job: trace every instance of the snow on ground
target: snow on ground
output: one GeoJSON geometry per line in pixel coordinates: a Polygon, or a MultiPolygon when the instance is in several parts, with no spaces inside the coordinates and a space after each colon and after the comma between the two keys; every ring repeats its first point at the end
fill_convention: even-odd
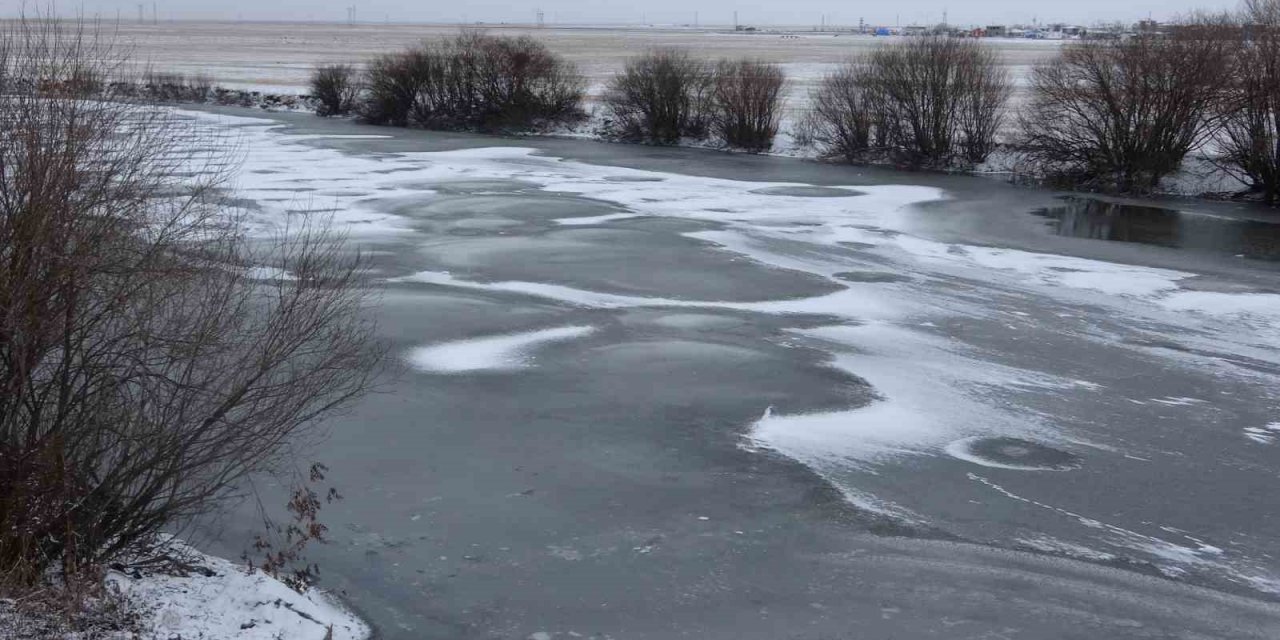
{"type": "Polygon", "coordinates": [[[527,368],[533,365],[533,351],[540,346],[549,343],[583,337],[595,331],[591,326],[571,326],[521,333],[463,340],[416,348],[408,354],[409,363],[419,370],[435,373],[466,373],[480,371],[508,371],[527,368]]]}
{"type": "Polygon", "coordinates": [[[332,628],[332,640],[364,640],[371,636],[371,629],[334,597],[318,589],[299,594],[275,579],[259,571],[179,545],[177,551],[192,558],[195,565],[207,568],[209,572],[193,572],[187,576],[148,574],[137,578],[118,572],[110,572],[108,579],[129,601],[142,610],[143,627],[149,629],[147,637],[185,640],[323,640],[332,628]]]}

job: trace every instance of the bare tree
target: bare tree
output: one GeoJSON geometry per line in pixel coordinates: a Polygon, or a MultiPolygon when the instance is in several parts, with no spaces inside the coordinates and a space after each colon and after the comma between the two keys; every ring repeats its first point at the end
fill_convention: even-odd
{"type": "Polygon", "coordinates": [[[1215,141],[1218,153],[1214,162],[1226,172],[1249,186],[1250,191],[1261,195],[1266,202],[1273,203],[1280,197],[1280,3],[1275,0],[1246,0],[1235,26],[1237,32],[1229,59],[1230,71],[1221,111],[1221,126],[1215,141]]]}
{"type": "Polygon", "coordinates": [[[313,71],[310,82],[311,93],[318,103],[317,114],[323,117],[348,115],[355,109],[361,90],[357,69],[349,65],[339,64],[319,66],[313,71]]]}
{"type": "Polygon", "coordinates": [[[159,532],[181,526],[237,493],[246,476],[287,466],[291,444],[366,390],[383,357],[361,308],[371,294],[360,278],[361,258],[319,222],[300,222],[265,245],[252,243],[219,196],[228,168],[228,147],[213,134],[165,109],[138,103],[112,89],[125,83],[92,81],[120,77],[126,70],[109,41],[88,26],[49,20],[21,20],[0,33],[0,347],[0,586],[35,583],[54,565],[69,576],[127,553],[147,553],[159,532]]]}
{"type": "Polygon", "coordinates": [[[910,167],[946,168],[958,162],[974,164],[984,161],[994,147],[1002,124],[1005,104],[1010,94],[1010,82],[994,51],[975,41],[941,36],[924,36],[881,47],[850,61],[825,79],[813,96],[814,107],[807,125],[831,155],[839,155],[850,161],[886,161],[910,167]]]}
{"type": "Polygon", "coordinates": [[[523,129],[580,118],[584,81],[572,65],[531,37],[499,37],[473,31],[464,31],[455,37],[427,42],[402,52],[382,56],[369,65],[366,82],[368,91],[361,111],[367,120],[376,124],[413,125],[438,129],[475,129],[484,130],[523,129]]]}
{"type": "Polygon", "coordinates": [[[885,103],[876,95],[865,58],[852,60],[825,77],[812,96],[810,109],[803,123],[809,137],[830,155],[837,156],[849,162],[872,161],[873,149],[881,148],[881,143],[872,138],[883,133],[883,110],[885,103]]]}
{"type": "Polygon", "coordinates": [[[1215,129],[1215,111],[1224,87],[1228,40],[1189,32],[1166,37],[1134,37],[1126,40],[1088,41],[1064,46],[1057,57],[1035,69],[1032,76],[1032,99],[1021,120],[1027,154],[1038,172],[1070,184],[1133,191],[1153,190],[1163,177],[1178,169],[1186,155],[1209,139],[1215,129]]]}
{"type": "Polygon", "coordinates": [[[961,97],[957,106],[956,123],[961,155],[969,164],[979,164],[985,161],[995,149],[998,137],[1005,125],[1006,115],[1005,108],[1012,93],[1012,82],[1006,69],[1002,66],[994,49],[982,46],[971,46],[962,53],[956,68],[956,84],[961,97]]]}
{"type": "Polygon", "coordinates": [[[482,117],[486,128],[518,127],[539,122],[576,118],[582,114],[580,105],[586,84],[574,66],[549,50],[544,44],[529,36],[499,37],[482,34],[463,34],[455,46],[461,51],[474,51],[479,61],[476,77],[478,102],[485,109],[482,117]]]}
{"type": "Polygon", "coordinates": [[[384,54],[375,58],[367,65],[364,84],[366,93],[358,109],[360,115],[366,122],[379,125],[408,126],[410,114],[418,98],[421,88],[425,83],[420,76],[428,66],[419,61],[421,53],[411,50],[400,53],[384,54]]]}
{"type": "Polygon", "coordinates": [[[785,77],[780,67],[756,60],[742,59],[721,61],[716,68],[714,78],[712,128],[717,137],[727,145],[755,152],[765,151],[769,149],[777,132],[783,104],[782,95],[785,77]]]}
{"type": "Polygon", "coordinates": [[[656,144],[674,144],[684,137],[703,138],[708,132],[714,84],[714,70],[708,63],[694,58],[686,51],[678,49],[656,49],[629,60],[624,70],[613,78],[603,99],[604,105],[611,117],[616,134],[626,139],[641,140],[656,144]]]}

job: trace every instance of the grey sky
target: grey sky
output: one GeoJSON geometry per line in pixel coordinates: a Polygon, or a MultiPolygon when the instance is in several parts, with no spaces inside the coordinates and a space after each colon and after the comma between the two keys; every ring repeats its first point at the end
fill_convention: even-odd
{"type": "MultiPolygon", "coordinates": [[[[392,0],[156,0],[157,11],[161,18],[344,21],[347,5],[356,4],[358,18],[365,21],[434,22],[487,21],[532,22],[536,11],[542,8],[549,23],[621,22],[692,23],[696,16],[702,24],[729,24],[736,9],[743,23],[768,24],[817,24],[825,13],[832,24],[857,24],[860,17],[873,24],[923,24],[940,22],[945,9],[952,24],[1029,22],[1035,17],[1041,21],[1089,24],[1099,21],[1132,21],[1149,16],[1166,19],[1196,8],[1217,10],[1236,7],[1237,0],[1028,0],[903,0],[852,3],[846,0],[781,0],[774,2],[736,2],[732,0],[642,0],[638,2],[591,0],[461,0],[456,2],[392,0]]],[[[137,16],[139,0],[83,0],[85,14],[114,18],[118,10],[126,18],[137,16]]],[[[76,2],[58,2],[63,13],[75,13],[76,2]]],[[[20,0],[0,0],[12,14],[20,0]]],[[[151,13],[152,0],[141,0],[147,14],[151,13]]]]}

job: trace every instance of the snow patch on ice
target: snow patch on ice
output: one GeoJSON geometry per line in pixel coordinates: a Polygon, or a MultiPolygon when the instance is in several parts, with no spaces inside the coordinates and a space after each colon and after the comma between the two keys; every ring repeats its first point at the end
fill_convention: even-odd
{"type": "Polygon", "coordinates": [[[624,212],[607,214],[596,216],[563,218],[554,220],[555,223],[565,226],[586,226],[603,224],[616,221],[641,217],[645,217],[643,214],[624,212]]]}
{"type": "Polygon", "coordinates": [[[595,332],[594,326],[570,326],[529,332],[470,339],[416,348],[408,354],[407,359],[414,368],[427,372],[446,374],[467,373],[481,371],[509,371],[531,367],[531,352],[543,344],[580,338],[595,332]]]}
{"type": "Polygon", "coordinates": [[[959,342],[880,321],[857,325],[838,325],[791,331],[797,335],[826,342],[838,351],[829,366],[866,380],[879,396],[864,406],[841,411],[780,415],[770,412],[752,425],[748,436],[754,446],[771,449],[815,467],[833,469],[837,467],[870,469],[870,465],[903,455],[932,455],[960,436],[979,434],[1029,435],[1039,429],[1037,416],[1006,410],[983,400],[991,393],[1012,388],[1069,389],[1078,386],[1075,380],[974,360],[959,342]]]}
{"type": "Polygon", "coordinates": [[[897,403],[874,401],[865,407],[851,410],[790,415],[765,415],[751,427],[751,439],[761,445],[811,465],[824,465],[832,463],[856,464],[875,461],[888,455],[921,452],[922,445],[938,438],[941,430],[917,411],[897,403]]]}
{"type": "Polygon", "coordinates": [[[1272,422],[1263,427],[1247,427],[1243,429],[1246,438],[1259,444],[1273,444],[1280,436],[1280,422],[1272,422]]]}
{"type": "Polygon", "coordinates": [[[872,294],[854,289],[845,289],[816,297],[748,302],[705,301],[623,295],[588,290],[554,284],[519,281],[504,281],[484,283],[466,280],[445,272],[424,271],[388,281],[433,284],[475,290],[526,295],[582,307],[604,309],[653,307],[721,309],[774,314],[816,314],[855,319],[878,318],[900,315],[895,305],[872,294]]]}
{"type": "Polygon", "coordinates": [[[1162,306],[1175,311],[1189,311],[1219,315],[1256,315],[1280,318],[1280,294],[1256,293],[1230,293],[1203,291],[1180,291],[1163,298],[1160,302],[1162,306]]]}
{"type": "Polygon", "coordinates": [[[1170,397],[1156,398],[1149,399],[1152,402],[1168,406],[1192,406],[1205,403],[1205,401],[1197,398],[1169,396],[1170,397]]]}

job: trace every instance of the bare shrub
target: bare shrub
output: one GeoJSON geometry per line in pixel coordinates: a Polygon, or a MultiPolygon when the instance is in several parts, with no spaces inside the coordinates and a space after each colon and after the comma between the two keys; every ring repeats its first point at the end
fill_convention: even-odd
{"type": "Polygon", "coordinates": [[[401,53],[381,55],[370,62],[366,69],[365,84],[366,91],[359,109],[361,117],[371,124],[405,126],[409,123],[409,115],[418,99],[419,87],[423,84],[418,77],[422,65],[417,64],[418,52],[409,51],[401,53]]]}
{"type": "Polygon", "coordinates": [[[318,103],[317,114],[323,117],[349,115],[355,107],[359,98],[360,88],[357,69],[349,65],[338,64],[317,67],[313,72],[310,81],[311,93],[318,103]]]}
{"type": "Polygon", "coordinates": [[[1127,40],[1087,41],[1064,46],[1054,59],[1037,67],[1032,74],[1032,99],[1021,119],[1024,146],[1034,170],[1061,184],[1126,191],[1147,191],[1155,188],[1163,177],[1177,170],[1188,152],[1198,148],[1215,132],[1214,112],[1224,85],[1227,39],[1198,37],[1193,32],[1164,38],[1138,36],[1127,40]]]}
{"type": "Polygon", "coordinates": [[[715,73],[710,65],[694,58],[686,51],[677,49],[657,49],[629,60],[623,71],[613,78],[603,98],[604,105],[612,120],[615,134],[625,139],[661,144],[673,144],[686,137],[700,139],[707,135],[711,112],[715,73]]]}
{"type": "Polygon", "coordinates": [[[1280,196],[1280,3],[1275,0],[1246,0],[1238,24],[1229,61],[1229,80],[1221,106],[1220,128],[1215,139],[1217,153],[1214,159],[1216,165],[1248,186],[1251,192],[1261,195],[1266,202],[1274,204],[1280,196]]]}
{"type": "Polygon", "coordinates": [[[743,59],[731,61],[721,61],[716,67],[713,91],[712,131],[724,144],[754,152],[766,151],[770,148],[777,133],[783,105],[782,94],[785,78],[781,68],[762,61],[743,59]]]}
{"type": "Polygon", "coordinates": [[[428,128],[493,130],[530,128],[580,117],[584,82],[573,66],[531,37],[499,37],[476,32],[464,32],[455,37],[428,43],[405,51],[376,59],[369,67],[366,81],[368,88],[361,112],[368,121],[379,124],[414,125],[428,128]]]}
{"type": "Polygon", "coordinates": [[[143,73],[141,81],[141,91],[135,94],[157,102],[204,102],[211,94],[213,87],[212,79],[205,75],[188,76],[180,73],[149,70],[143,73]]]}
{"type": "Polygon", "coordinates": [[[886,104],[877,96],[875,87],[871,80],[868,62],[864,58],[850,61],[826,77],[812,95],[810,109],[802,125],[814,142],[822,148],[827,155],[841,158],[849,162],[873,161],[875,151],[883,147],[883,140],[873,140],[873,136],[882,136],[885,132],[883,110],[886,104]]]}
{"type": "Polygon", "coordinates": [[[982,46],[970,46],[962,55],[956,70],[956,83],[959,97],[956,109],[956,124],[958,132],[960,154],[967,163],[976,165],[985,161],[995,149],[999,135],[1005,124],[1007,104],[1012,93],[1012,83],[1007,70],[1002,66],[994,49],[982,46]]]}
{"type": "Polygon", "coordinates": [[[56,568],[65,577],[83,576],[115,558],[153,555],[160,531],[174,531],[241,491],[246,476],[287,466],[291,447],[320,421],[364,392],[383,357],[360,310],[369,295],[361,283],[361,260],[320,223],[310,221],[282,230],[274,243],[251,242],[219,196],[228,161],[227,146],[211,133],[167,110],[148,106],[106,90],[86,95],[79,77],[112,78],[120,72],[119,58],[108,42],[83,25],[51,20],[20,20],[0,31],[0,321],[0,585],[34,585],[56,568]],[[280,277],[266,277],[250,267],[264,264],[280,269],[280,277]]]}
{"type": "Polygon", "coordinates": [[[574,68],[535,39],[527,36],[501,37],[472,33],[461,36],[454,45],[463,60],[478,59],[475,72],[475,102],[481,106],[479,122],[485,128],[531,125],[539,121],[578,116],[585,84],[574,68]]]}
{"type": "Polygon", "coordinates": [[[939,36],[924,36],[881,47],[850,61],[825,79],[815,93],[809,123],[829,153],[853,161],[887,161],[906,166],[946,168],[958,163],[976,164],[984,161],[993,149],[1003,121],[1005,105],[1012,89],[1007,75],[993,50],[975,41],[939,36]]]}
{"type": "Polygon", "coordinates": [[[961,155],[971,162],[981,162],[992,145],[1008,90],[1008,80],[993,51],[975,41],[941,36],[910,38],[902,43],[879,48],[871,53],[868,66],[876,95],[886,103],[883,112],[884,139],[896,161],[911,166],[945,166],[961,155]]]}

